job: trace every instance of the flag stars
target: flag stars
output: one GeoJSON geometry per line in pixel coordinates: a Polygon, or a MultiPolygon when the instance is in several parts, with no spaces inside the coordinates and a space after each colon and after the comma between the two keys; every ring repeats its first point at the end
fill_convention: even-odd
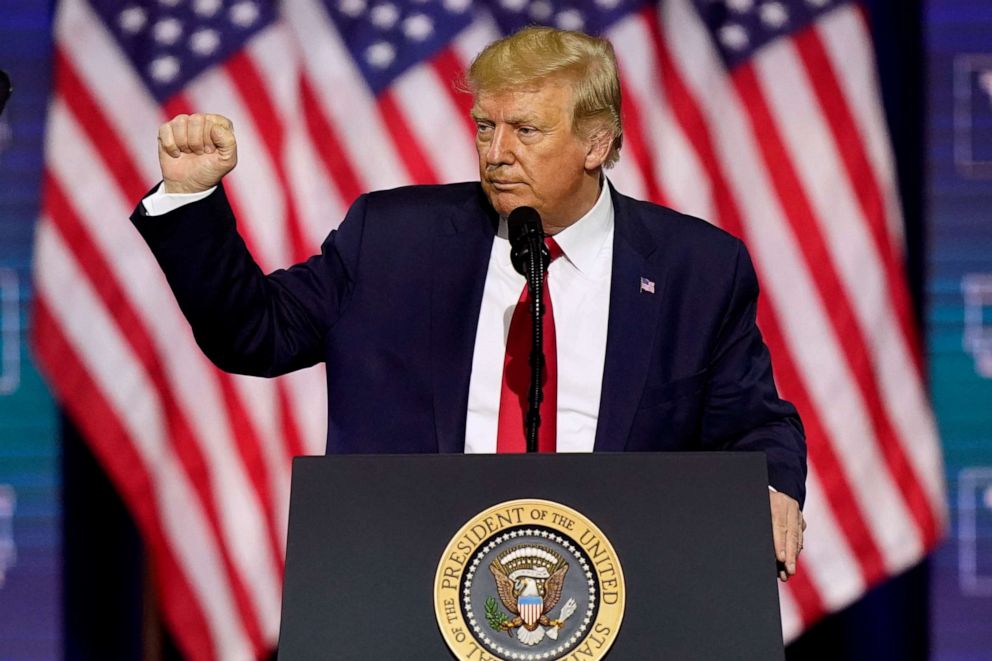
{"type": "Polygon", "coordinates": [[[371,66],[380,69],[388,68],[393,62],[396,56],[395,48],[389,43],[384,41],[380,41],[367,48],[365,54],[366,59],[371,66]]]}
{"type": "Polygon", "coordinates": [[[568,9],[558,13],[555,19],[556,24],[560,29],[577,31],[583,29],[585,23],[582,14],[578,11],[574,9],[568,9]]]}
{"type": "Polygon", "coordinates": [[[243,0],[231,6],[229,13],[229,17],[232,23],[241,28],[248,28],[259,18],[259,10],[257,5],[250,0],[243,0]]]}
{"type": "Polygon", "coordinates": [[[183,33],[183,28],[182,24],[178,19],[172,18],[165,18],[156,22],[152,30],[154,40],[161,45],[170,46],[176,43],[183,33]]]}
{"type": "MultiPolygon", "coordinates": [[[[123,53],[150,93],[159,101],[169,98],[202,73],[219,64],[221,58],[239,50],[261,29],[275,20],[275,2],[262,2],[258,0],[90,0],[93,9],[104,24],[109,26],[113,37],[123,48],[123,53]]],[[[340,0],[323,0],[334,3],[340,0]]]]}
{"type": "Polygon", "coordinates": [[[204,18],[211,18],[220,10],[223,4],[222,0],[195,0],[193,4],[194,13],[204,18]]]}
{"type": "Polygon", "coordinates": [[[536,21],[541,22],[547,21],[551,16],[553,12],[553,6],[545,0],[535,0],[529,4],[528,12],[531,18],[536,21]]]}
{"type": "Polygon", "coordinates": [[[749,45],[750,39],[747,31],[741,25],[735,24],[727,24],[719,29],[719,41],[727,48],[737,51],[744,50],[749,45]]]}
{"type": "Polygon", "coordinates": [[[414,41],[423,41],[430,37],[433,32],[434,28],[433,22],[430,17],[418,13],[407,17],[403,22],[402,29],[406,37],[414,41]]]}
{"type": "Polygon", "coordinates": [[[195,53],[201,56],[208,56],[214,53],[220,45],[220,38],[217,32],[211,29],[200,29],[192,34],[190,40],[190,49],[195,53]]]}
{"type": "Polygon", "coordinates": [[[775,30],[782,28],[789,21],[789,15],[785,5],[780,2],[766,2],[760,6],[758,11],[762,22],[769,28],[775,30]]]}
{"type": "Polygon", "coordinates": [[[374,6],[370,13],[371,22],[378,28],[382,30],[388,30],[392,28],[399,19],[400,14],[396,6],[390,3],[386,3],[374,6]]]}
{"type": "Polygon", "coordinates": [[[595,0],[595,4],[600,8],[605,11],[610,11],[617,8],[620,4],[622,0],[595,0]]]}
{"type": "Polygon", "coordinates": [[[744,63],[767,45],[774,43],[785,35],[796,32],[817,21],[824,12],[839,4],[836,0],[693,0],[697,7],[711,11],[703,11],[703,17],[726,65],[732,68],[744,63]],[[724,11],[715,11],[719,7],[724,11]]]}
{"type": "Polygon", "coordinates": [[[356,18],[365,12],[367,5],[365,0],[340,0],[337,5],[340,12],[352,18],[356,18]]]}
{"type": "Polygon", "coordinates": [[[180,74],[180,62],[176,57],[170,56],[161,56],[152,61],[149,68],[149,73],[152,79],[159,83],[165,84],[174,80],[180,74]]]}
{"type": "Polygon", "coordinates": [[[147,15],[143,8],[135,6],[130,6],[121,11],[118,17],[118,23],[120,27],[124,32],[132,35],[141,31],[145,26],[147,22],[147,15]]]}
{"type": "Polygon", "coordinates": [[[524,10],[527,5],[527,0],[500,0],[501,6],[508,11],[517,12],[524,10]]]}
{"type": "MultiPolygon", "coordinates": [[[[439,45],[462,29],[470,20],[471,0],[318,0],[329,10],[329,16],[343,36],[349,53],[358,64],[361,74],[376,94],[423,57],[429,57],[439,45]]],[[[501,0],[508,2],[518,2],[525,8],[528,0],[501,0]]]]}

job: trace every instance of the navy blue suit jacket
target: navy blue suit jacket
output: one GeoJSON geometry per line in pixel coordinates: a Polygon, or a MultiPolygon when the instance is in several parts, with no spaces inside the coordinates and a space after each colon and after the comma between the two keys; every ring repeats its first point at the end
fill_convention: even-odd
{"type": "MultiPolygon", "coordinates": [[[[202,349],[220,368],[237,373],[272,376],[325,361],[328,376],[328,453],[463,452],[471,362],[489,256],[498,220],[477,182],[376,192],[361,196],[315,257],[291,268],[264,276],[252,259],[239,236],[222,188],[206,199],[160,217],[145,218],[141,204],[132,219],[160,263],[202,349]]],[[[755,323],[758,284],[747,251],[739,240],[705,222],[611,191],[615,214],[615,238],[607,344],[595,451],[753,450],[766,452],[771,485],[803,502],[806,465],[804,435],[794,407],[777,396],[768,353],[755,323]],[[641,277],[655,282],[655,294],[640,291],[641,277]]]]}

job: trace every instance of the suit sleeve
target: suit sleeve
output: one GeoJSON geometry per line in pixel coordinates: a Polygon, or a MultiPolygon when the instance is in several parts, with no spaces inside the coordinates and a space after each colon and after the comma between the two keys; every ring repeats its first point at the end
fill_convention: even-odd
{"type": "Polygon", "coordinates": [[[365,213],[365,197],[354,203],[340,229],[330,233],[319,254],[297,265],[265,275],[252,258],[236,227],[236,222],[222,186],[210,196],[160,216],[148,217],[140,204],[131,219],[157,259],[202,351],[220,368],[230,372],[259,376],[275,376],[321,362],[325,337],[346,306],[355,281],[365,213]]]}
{"type": "Polygon", "coordinates": [[[806,460],[806,446],[803,428],[797,412],[793,405],[779,397],[773,377],[770,355],[756,323],[757,304],[759,289],[754,269],[746,248],[739,242],[733,286],[710,366],[710,376],[703,419],[702,438],[706,448],[763,452],[767,455],[770,486],[795,498],[802,506],[805,496],[806,460]]]}

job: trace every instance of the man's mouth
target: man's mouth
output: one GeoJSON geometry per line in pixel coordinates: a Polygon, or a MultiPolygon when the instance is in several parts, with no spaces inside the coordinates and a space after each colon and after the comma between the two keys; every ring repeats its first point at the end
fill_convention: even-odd
{"type": "Polygon", "coordinates": [[[491,186],[495,189],[501,191],[511,190],[514,187],[522,185],[520,182],[511,181],[507,180],[492,180],[491,178],[490,182],[491,186]]]}

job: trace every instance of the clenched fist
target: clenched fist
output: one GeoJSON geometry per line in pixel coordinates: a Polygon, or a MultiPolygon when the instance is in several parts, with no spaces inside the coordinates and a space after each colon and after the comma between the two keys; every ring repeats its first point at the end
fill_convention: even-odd
{"type": "Polygon", "coordinates": [[[234,168],[237,162],[237,150],[232,121],[220,115],[198,113],[190,115],[178,115],[161,126],[158,133],[159,157],[165,193],[198,193],[217,185],[224,176],[234,168]]]}

